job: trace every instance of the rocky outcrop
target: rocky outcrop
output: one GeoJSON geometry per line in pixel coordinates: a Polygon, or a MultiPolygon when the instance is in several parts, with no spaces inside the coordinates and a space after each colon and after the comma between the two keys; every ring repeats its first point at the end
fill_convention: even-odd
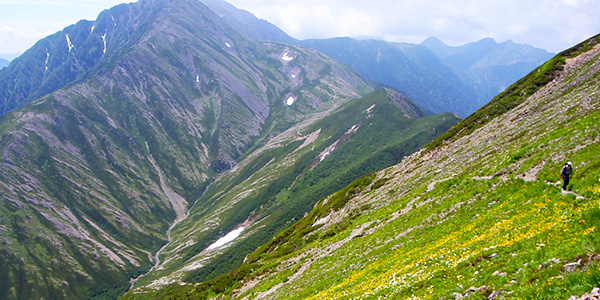
{"type": "Polygon", "coordinates": [[[596,300],[600,299],[600,288],[597,287],[593,289],[591,293],[586,293],[579,297],[575,296],[570,297],[569,300],[596,300]]]}

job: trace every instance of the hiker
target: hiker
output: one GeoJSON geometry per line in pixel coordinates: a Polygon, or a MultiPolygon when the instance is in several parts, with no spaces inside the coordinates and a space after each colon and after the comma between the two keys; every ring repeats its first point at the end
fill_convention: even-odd
{"type": "Polygon", "coordinates": [[[572,162],[568,161],[563,167],[561,171],[560,176],[563,181],[563,190],[566,190],[568,185],[573,171],[572,168],[572,162]]]}

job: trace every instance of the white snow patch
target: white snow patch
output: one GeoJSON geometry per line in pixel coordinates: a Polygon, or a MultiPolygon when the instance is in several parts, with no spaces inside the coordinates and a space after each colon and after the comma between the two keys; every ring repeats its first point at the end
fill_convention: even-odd
{"type": "Polygon", "coordinates": [[[72,43],[68,34],[65,34],[66,39],[69,50],[70,53],[72,49],[73,47],[74,49],[74,45],[72,43]]]}
{"type": "Polygon", "coordinates": [[[200,78],[199,75],[196,75],[195,81],[197,82],[195,83],[199,83],[200,82],[200,78]]]}
{"type": "Polygon", "coordinates": [[[324,153],[320,156],[320,162],[321,162],[327,157],[330,155],[330,152],[328,151],[324,153]]]}
{"type": "Polygon", "coordinates": [[[295,74],[292,74],[291,76],[294,80],[297,76],[295,74]]]}
{"type": "Polygon", "coordinates": [[[372,111],[376,106],[376,104],[373,104],[373,105],[366,109],[365,112],[370,113],[368,114],[372,113],[372,111]]]}
{"type": "Polygon", "coordinates": [[[331,155],[331,153],[335,151],[337,144],[337,142],[336,142],[325,149],[319,156],[319,162],[321,162],[329,156],[331,155]]]}
{"type": "Polygon", "coordinates": [[[365,111],[367,114],[367,119],[370,119],[373,115],[373,111],[372,113],[373,109],[377,106],[374,104],[371,106],[366,110],[365,111]]]}
{"type": "Polygon", "coordinates": [[[105,54],[107,49],[106,34],[107,36],[106,32],[102,37],[103,43],[103,54],[105,54]]]}
{"type": "Polygon", "coordinates": [[[227,42],[225,42],[225,45],[229,48],[231,48],[231,45],[227,42]]]}
{"type": "Polygon", "coordinates": [[[333,147],[329,150],[325,150],[327,151],[323,153],[320,155],[320,162],[321,162],[331,154],[335,149],[335,147],[333,147]]]}
{"type": "Polygon", "coordinates": [[[50,54],[48,51],[47,54],[45,61],[45,69],[47,72],[48,68],[48,63],[50,54]]]}
{"type": "Polygon", "coordinates": [[[285,52],[282,57],[282,61],[283,60],[288,62],[293,60],[294,59],[296,58],[291,56],[290,55],[288,52],[285,52]]]}
{"type": "Polygon", "coordinates": [[[286,100],[286,104],[289,106],[293,105],[296,100],[293,96],[291,96],[286,100]]]}
{"type": "Polygon", "coordinates": [[[359,128],[360,127],[356,124],[352,126],[346,133],[346,134],[350,134],[356,132],[359,128]]]}
{"type": "Polygon", "coordinates": [[[94,32],[95,26],[92,26],[90,30],[90,34],[94,32]]]}
{"type": "Polygon", "coordinates": [[[236,238],[240,236],[244,229],[245,228],[241,227],[237,229],[232,231],[223,237],[218,240],[207,248],[207,250],[211,250],[213,249],[220,248],[236,239],[236,238]]]}

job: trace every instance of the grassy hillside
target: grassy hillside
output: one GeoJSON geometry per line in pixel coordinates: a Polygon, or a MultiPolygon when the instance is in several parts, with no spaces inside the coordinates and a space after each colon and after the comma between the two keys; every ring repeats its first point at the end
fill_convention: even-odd
{"type": "MultiPolygon", "coordinates": [[[[595,38],[561,55],[562,67],[555,70],[551,80],[536,86],[536,71],[520,82],[526,86],[512,86],[524,98],[499,110],[481,111],[476,125],[466,120],[458,126],[455,134],[444,137],[441,142],[410,156],[398,165],[366,176],[317,204],[309,214],[249,256],[246,263],[236,271],[207,283],[174,285],[155,293],[157,298],[193,299],[220,296],[224,299],[453,299],[469,296],[475,299],[564,299],[587,292],[600,285],[600,207],[600,166],[597,155],[600,151],[600,100],[599,95],[600,49],[595,38]],[[574,162],[575,172],[569,191],[560,191],[559,172],[566,160],[574,162]]],[[[503,102],[497,99],[488,107],[502,107],[503,102]]]]}

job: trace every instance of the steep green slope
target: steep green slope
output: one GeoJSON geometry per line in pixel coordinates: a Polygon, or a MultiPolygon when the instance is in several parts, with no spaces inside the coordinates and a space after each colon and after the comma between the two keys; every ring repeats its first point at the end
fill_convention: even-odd
{"type": "Polygon", "coordinates": [[[299,124],[253,151],[232,170],[216,180],[196,203],[185,220],[172,233],[174,241],[165,248],[161,255],[166,261],[157,270],[138,281],[137,285],[154,287],[181,280],[196,282],[206,280],[234,269],[242,262],[245,256],[310,211],[316,202],[365,174],[397,163],[405,156],[412,153],[456,123],[459,119],[452,114],[426,116],[402,94],[386,89],[380,89],[362,98],[351,100],[335,111],[309,123],[299,124]],[[243,234],[232,245],[218,249],[206,249],[209,245],[224,235],[235,230],[243,230],[243,234]]]}
{"type": "MultiPolygon", "coordinates": [[[[224,24],[221,19],[198,1],[176,0],[163,1],[143,0],[133,4],[119,6],[101,14],[124,31],[118,35],[124,40],[110,40],[108,47],[114,49],[75,81],[64,83],[65,87],[0,117],[0,268],[0,299],[78,299],[96,296],[113,297],[127,290],[130,278],[145,272],[155,263],[154,255],[169,239],[169,229],[184,218],[190,205],[218,175],[234,166],[245,153],[266,137],[276,135],[313,114],[326,112],[372,89],[365,82],[346,68],[313,50],[283,44],[254,42],[224,24]]],[[[82,53],[98,51],[96,42],[88,48],[73,37],[71,41],[82,53]]],[[[94,39],[102,26],[81,30],[81,38],[94,39]]],[[[39,63],[38,59],[23,56],[20,61],[26,65],[39,63]]]]}
{"type": "Polygon", "coordinates": [[[250,255],[244,265],[234,272],[205,284],[171,286],[157,295],[181,299],[220,296],[236,299],[430,299],[471,297],[501,299],[564,299],[587,292],[600,285],[600,240],[599,225],[600,175],[597,155],[600,151],[600,48],[597,37],[559,55],[564,58],[563,67],[555,72],[552,79],[536,86],[536,71],[512,89],[516,91],[535,89],[533,94],[512,94],[525,97],[517,104],[500,112],[489,107],[504,106],[499,99],[479,112],[490,117],[473,127],[463,121],[459,127],[473,129],[468,132],[457,131],[459,135],[408,157],[396,166],[365,176],[317,204],[308,215],[250,255]],[[560,191],[559,171],[568,159],[575,164],[575,174],[569,191],[560,191]]]}

